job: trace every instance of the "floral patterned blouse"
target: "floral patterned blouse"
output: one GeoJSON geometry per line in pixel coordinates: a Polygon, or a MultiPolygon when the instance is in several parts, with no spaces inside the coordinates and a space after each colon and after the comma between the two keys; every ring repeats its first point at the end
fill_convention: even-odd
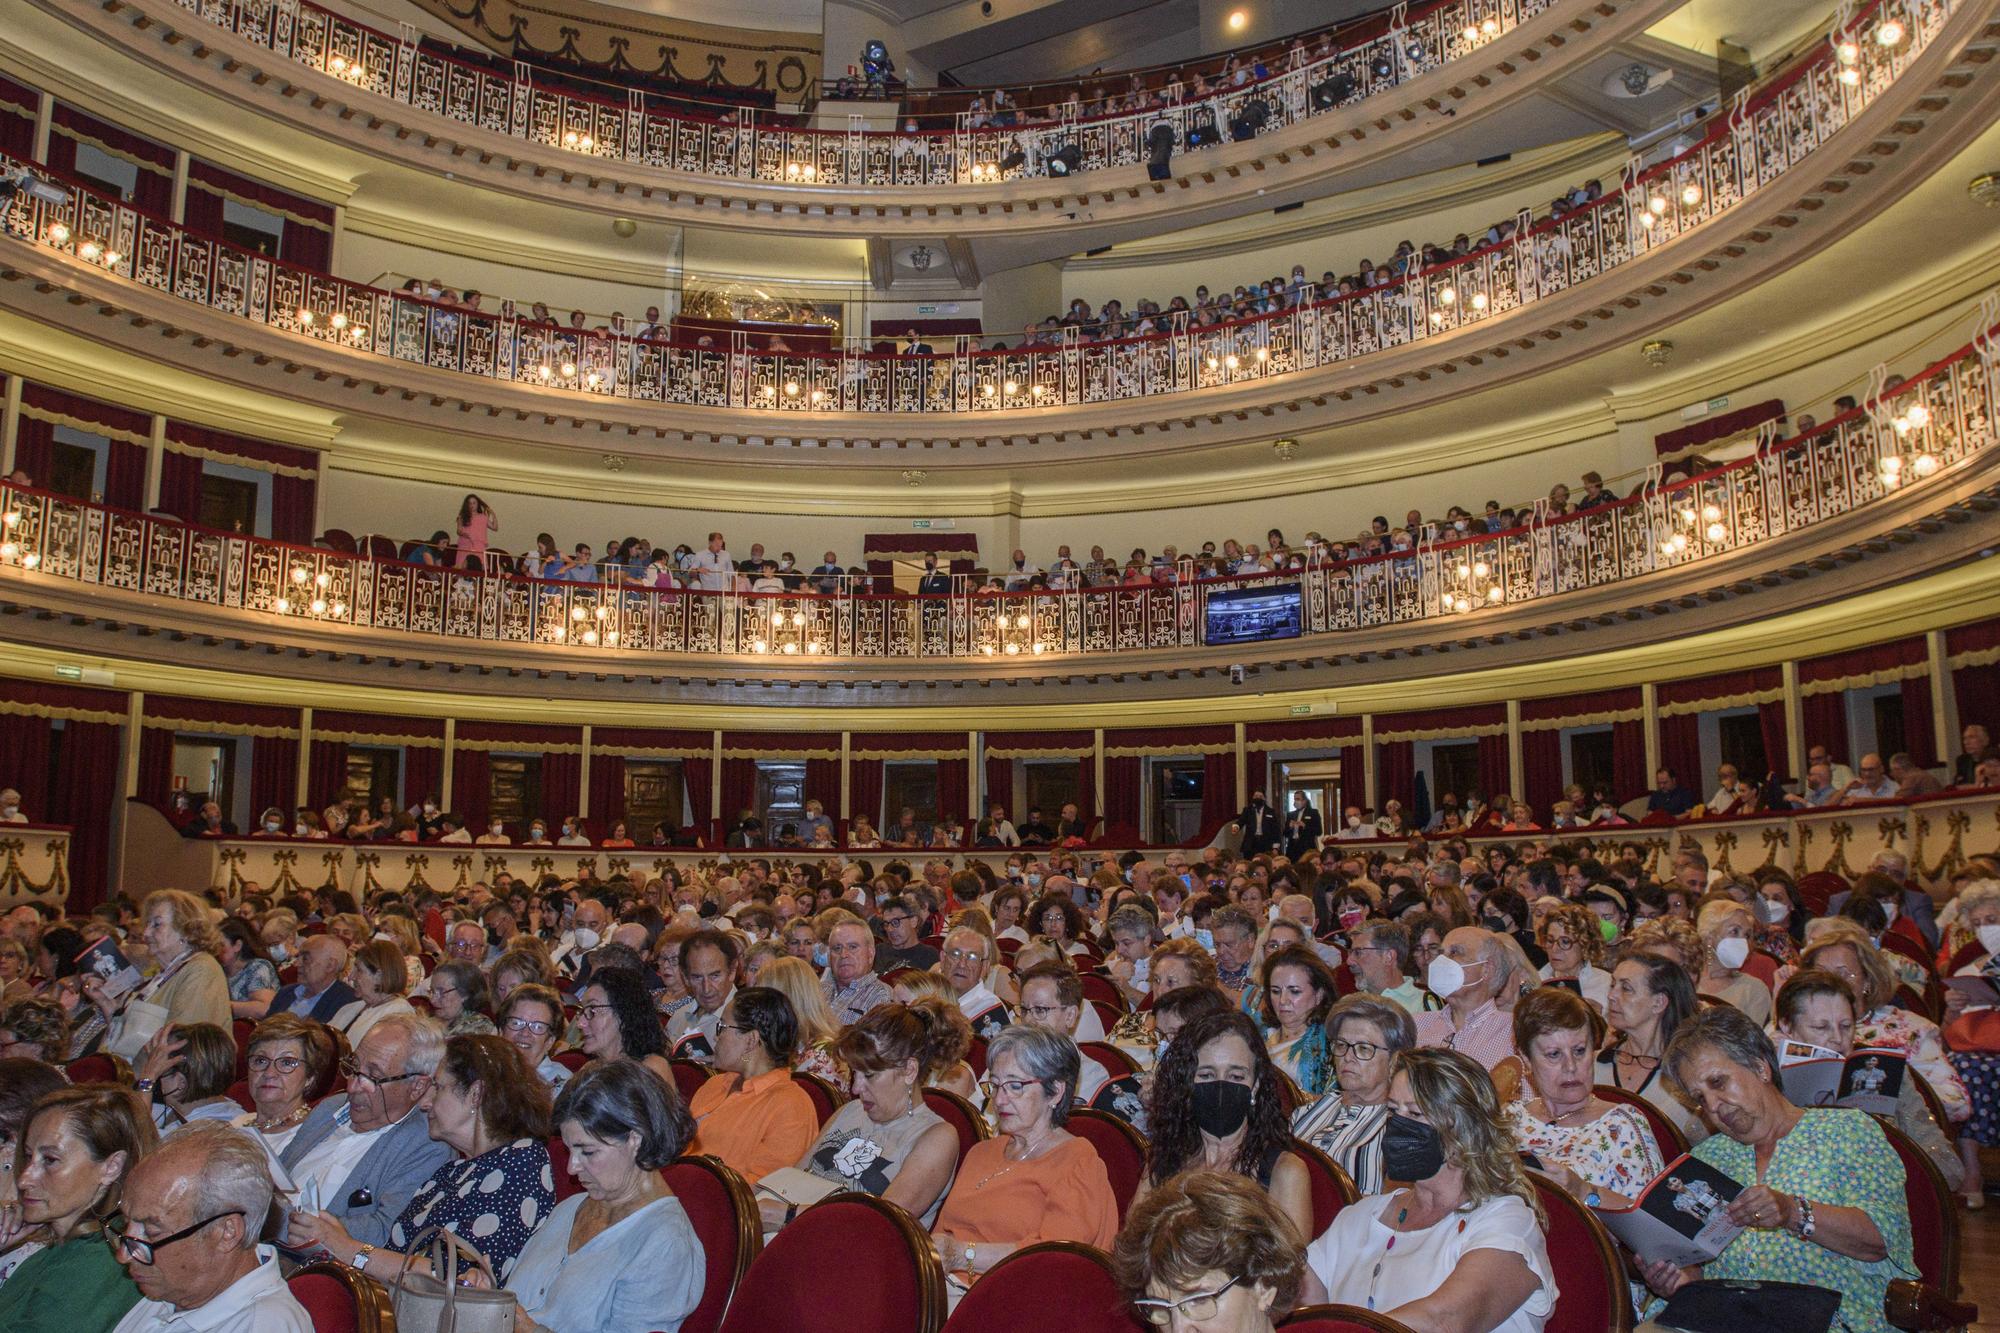
{"type": "Polygon", "coordinates": [[[1927,1018],[1892,1005],[1883,1005],[1855,1024],[1854,1048],[1879,1048],[1903,1051],[1910,1066],[1917,1070],[1935,1093],[1949,1120],[1959,1124],[1971,1117],[1971,1099],[1944,1050],[1939,1027],[1927,1018]]]}
{"type": "Polygon", "coordinates": [[[826,1080],[839,1088],[846,1088],[847,1076],[830,1052],[830,1043],[814,1043],[804,1047],[795,1058],[793,1068],[795,1072],[808,1073],[826,1080]]]}
{"type": "Polygon", "coordinates": [[[1665,1168],[1662,1153],[1643,1114],[1632,1106],[1615,1104],[1591,1122],[1576,1126],[1557,1125],[1532,1113],[1524,1101],[1509,1104],[1502,1112],[1519,1152],[1531,1154],[1546,1164],[1565,1166],[1593,1187],[1635,1199],[1643,1188],[1665,1168]]]}

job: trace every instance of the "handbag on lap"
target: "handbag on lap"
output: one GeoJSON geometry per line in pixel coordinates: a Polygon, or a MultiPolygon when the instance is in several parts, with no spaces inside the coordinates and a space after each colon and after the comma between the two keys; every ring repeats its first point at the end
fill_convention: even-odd
{"type": "Polygon", "coordinates": [[[437,1228],[417,1236],[409,1253],[422,1254],[425,1238],[430,1237],[432,1266],[437,1273],[456,1274],[461,1256],[478,1268],[492,1284],[492,1289],[469,1288],[450,1278],[441,1278],[425,1273],[404,1272],[392,1284],[395,1323],[398,1333],[514,1333],[516,1295],[503,1289],[484,1255],[447,1229],[437,1228]]]}

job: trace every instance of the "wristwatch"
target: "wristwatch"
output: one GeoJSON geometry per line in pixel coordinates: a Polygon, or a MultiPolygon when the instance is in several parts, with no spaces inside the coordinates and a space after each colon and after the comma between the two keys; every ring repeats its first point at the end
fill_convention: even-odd
{"type": "Polygon", "coordinates": [[[141,1093],[149,1093],[155,1088],[155,1080],[151,1079],[143,1078],[136,1081],[134,1085],[134,1091],[141,1093]]]}
{"type": "Polygon", "coordinates": [[[965,1256],[964,1261],[967,1272],[976,1272],[974,1261],[974,1256],[975,1246],[969,1243],[965,1248],[965,1256]]]}
{"type": "Polygon", "coordinates": [[[351,1263],[351,1267],[358,1272],[365,1272],[369,1259],[375,1251],[376,1246],[364,1244],[357,1253],[351,1263]]]}

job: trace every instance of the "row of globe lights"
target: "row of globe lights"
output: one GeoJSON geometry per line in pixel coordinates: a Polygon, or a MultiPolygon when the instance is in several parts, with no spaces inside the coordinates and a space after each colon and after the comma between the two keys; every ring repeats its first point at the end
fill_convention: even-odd
{"type": "MultiPolygon", "coordinates": [[[[1910,433],[1927,425],[1931,418],[1928,407],[1920,401],[1912,403],[1890,420],[1897,452],[1884,454],[1879,465],[1885,486],[1894,487],[1902,481],[1905,464],[1903,443],[1910,433]]],[[[1939,458],[1926,447],[1920,444],[1914,448],[1909,467],[1919,478],[1926,478],[1935,473],[1941,464],[1939,458]]]]}
{"type": "MultiPolygon", "coordinates": [[[[1701,530],[1709,543],[1719,543],[1729,535],[1720,507],[1712,503],[1705,503],[1697,509],[1694,505],[1683,505],[1676,510],[1676,517],[1682,526],[1691,530],[1696,529],[1697,522],[1707,525],[1701,530]]],[[[1663,556],[1671,557],[1685,552],[1690,544],[1689,532],[1675,531],[1661,541],[1660,551],[1663,556]]]]}
{"type": "Polygon", "coordinates": [[[351,60],[342,55],[336,54],[331,56],[328,62],[329,72],[351,83],[358,84],[365,82],[368,76],[368,71],[359,59],[351,60]]]}
{"type": "MultiPolygon", "coordinates": [[[[326,317],[326,324],[337,334],[342,335],[358,345],[365,342],[368,336],[367,326],[353,322],[347,314],[336,310],[326,317]]],[[[310,329],[317,325],[321,316],[309,307],[302,307],[297,310],[297,320],[302,327],[310,329]]]]}
{"type": "Polygon", "coordinates": [[[1047,651],[1047,646],[1038,638],[1029,640],[1024,637],[1033,622],[1030,614],[1023,612],[1012,618],[1003,611],[997,617],[995,628],[1003,640],[998,648],[990,642],[981,645],[981,652],[983,656],[1008,655],[1019,655],[1025,650],[1034,655],[1041,655],[1047,651]],[[1010,630],[1019,631],[1019,634],[1010,634],[1010,630]]]}
{"type": "Polygon", "coordinates": [[[820,639],[806,639],[804,633],[807,617],[804,611],[796,609],[788,614],[780,608],[769,612],[770,624],[765,636],[753,638],[749,645],[753,654],[768,655],[773,651],[773,640],[785,635],[783,641],[776,644],[776,651],[782,655],[797,655],[802,651],[808,655],[820,655],[825,649],[820,639]]]}
{"type": "MultiPolygon", "coordinates": [[[[290,571],[291,583],[309,599],[302,604],[305,611],[314,616],[345,617],[347,610],[346,602],[337,599],[329,601],[328,596],[332,581],[330,574],[322,570],[315,574],[302,565],[293,565],[290,571]]],[[[291,595],[280,595],[275,601],[275,610],[280,614],[291,614],[296,604],[291,595]]]]}
{"type": "MultiPolygon", "coordinates": [[[[123,258],[122,252],[92,239],[85,239],[76,248],[76,255],[88,262],[101,263],[107,267],[116,266],[123,258]]],[[[68,244],[73,234],[72,229],[63,221],[54,221],[48,227],[46,235],[50,243],[59,247],[68,244]]]]}
{"type": "MultiPolygon", "coordinates": [[[[583,624],[583,629],[575,631],[579,642],[586,646],[596,646],[601,643],[606,646],[616,646],[620,638],[618,630],[603,624],[612,617],[610,608],[601,604],[588,609],[580,605],[572,606],[570,618],[573,624],[583,624]]],[[[565,636],[559,632],[558,639],[565,636]]]]}
{"type": "MultiPolygon", "coordinates": [[[[1841,67],[1837,78],[1844,85],[1850,87],[1860,86],[1861,78],[1859,67],[1861,44],[1851,37],[1844,37],[1834,44],[1835,56],[1841,67]]],[[[1892,16],[1887,18],[1876,28],[1875,37],[1877,44],[1885,48],[1892,48],[1901,44],[1906,34],[1906,29],[1901,20],[1892,16]]]]}
{"type": "Polygon", "coordinates": [[[11,560],[19,559],[23,568],[32,570],[40,565],[40,554],[31,550],[24,553],[16,532],[22,516],[18,509],[10,509],[0,516],[0,559],[11,560]]]}

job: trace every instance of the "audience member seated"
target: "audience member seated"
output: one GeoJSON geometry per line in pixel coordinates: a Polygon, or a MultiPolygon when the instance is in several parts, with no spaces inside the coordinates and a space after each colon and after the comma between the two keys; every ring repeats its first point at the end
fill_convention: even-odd
{"type": "Polygon", "coordinates": [[[1597,1057],[1595,1080],[1641,1098],[1679,1128],[1690,1143],[1698,1143],[1710,1133],[1700,1116],[1674,1094],[1661,1073],[1661,1059],[1672,1036],[1697,1007],[1697,998],[1687,969],[1671,959],[1628,946],[1614,963],[1606,1008],[1608,1041],[1597,1057]]]}
{"type": "Polygon", "coordinates": [[[147,1100],[156,1126],[163,1135],[204,1119],[236,1120],[242,1108],[227,1094],[235,1079],[236,1049],[231,1032],[207,1023],[165,1026],[146,1045],[138,1065],[135,1091],[147,1100]]]}
{"type": "Polygon", "coordinates": [[[395,1260],[377,1256],[377,1246],[355,1240],[337,1218],[325,1213],[291,1215],[289,1244],[301,1249],[318,1245],[339,1261],[391,1283],[407,1268],[430,1272],[432,1262],[416,1248],[427,1233],[438,1227],[452,1232],[483,1256],[504,1283],[528,1240],[555,1206],[553,1171],[548,1149],[550,1094],[515,1048],[496,1036],[476,1035],[449,1038],[420,1106],[427,1116],[431,1138],[447,1145],[452,1155],[415,1192],[391,1226],[382,1250],[406,1256],[395,1260]]]}
{"type": "Polygon", "coordinates": [[[908,896],[896,895],[881,905],[876,919],[882,926],[885,944],[877,949],[875,964],[881,970],[893,970],[897,968],[931,969],[939,963],[940,950],[921,942],[924,913],[918,902],[908,896]]]}
{"type": "Polygon", "coordinates": [[[889,989],[874,971],[875,943],[873,934],[865,923],[856,918],[838,921],[826,934],[827,963],[821,987],[836,1019],[844,1025],[853,1023],[876,1006],[891,999],[889,989]]]}
{"type": "Polygon", "coordinates": [[[665,1027],[669,1049],[678,1057],[711,1062],[719,1045],[719,1028],[727,1002],[731,999],[742,950],[736,936],[724,931],[704,929],[681,940],[676,955],[680,976],[694,1002],[674,1012],[665,1027]]]}
{"type": "Polygon", "coordinates": [[[337,1031],[347,1032],[364,1007],[361,997],[342,978],[349,968],[350,954],[345,943],[331,933],[305,938],[298,956],[298,981],[281,988],[274,996],[267,1012],[271,1015],[289,1013],[325,1024],[337,1031]]]}
{"type": "Polygon", "coordinates": [[[225,918],[218,927],[221,937],[218,957],[227,978],[232,1017],[254,1021],[265,1016],[279,987],[277,969],[250,922],[234,916],[225,918]]]}
{"type": "Polygon", "coordinates": [[[554,1093],[559,1092],[571,1075],[571,1071],[553,1058],[552,1053],[563,1036],[563,1010],[560,997],[551,987],[529,982],[512,989],[499,1010],[499,1034],[520,1051],[526,1063],[554,1093]]]}
{"type": "Polygon", "coordinates": [[[496,1035],[497,1029],[491,1016],[492,996],[486,973],[472,964],[451,960],[438,965],[428,979],[428,997],[432,1006],[432,1015],[445,1025],[448,1036],[496,1035]]]}
{"type": "Polygon", "coordinates": [[[519,1300],[518,1333],[675,1333],[701,1300],[705,1277],[704,1251],[683,1206],[664,1182],[661,1171],[685,1150],[694,1133],[694,1123],[671,1085],[631,1058],[605,1058],[588,1067],[562,1090],[552,1116],[567,1149],[571,1172],[584,1191],[559,1203],[523,1249],[506,1284],[519,1300]]]}
{"type": "Polygon", "coordinates": [[[1445,935],[1443,952],[1428,963],[1427,971],[1428,990],[1444,1002],[1444,1009],[1416,1016],[1417,1046],[1447,1048],[1467,1055],[1494,1074],[1505,1100],[1510,1100],[1516,1082],[1512,1025],[1507,1011],[1499,1007],[1508,976],[1507,960],[1494,933],[1475,927],[1459,927],[1445,935]]]}
{"type": "Polygon", "coordinates": [[[1074,1100],[1081,1057],[1070,1038],[1034,1023],[1008,1027],[989,1043],[986,1091],[997,1136],[974,1145],[965,1157],[932,1231],[946,1272],[981,1274],[1019,1247],[1047,1240],[1072,1240],[1109,1250],[1117,1231],[1118,1208],[1103,1164],[1092,1145],[1064,1129],[1074,1100]]]}
{"type": "Polygon", "coordinates": [[[116,1326],[117,1333],[313,1333],[313,1325],[285,1282],[275,1251],[258,1243],[261,1227],[272,1206],[274,1192],[266,1155],[250,1140],[230,1127],[210,1122],[171,1136],[129,1171],[112,1247],[142,1297],[116,1326]]]}
{"type": "Polygon", "coordinates": [[[247,1086],[253,1109],[238,1116],[233,1123],[253,1131],[274,1159],[279,1158],[298,1133],[311,1108],[309,1093],[325,1084],[338,1054],[333,1036],[324,1025],[283,1013],[264,1020],[250,1034],[245,1047],[247,1086]]]}
{"type": "Polygon", "coordinates": [[[1407,974],[1412,961],[1412,936],[1404,926],[1395,921],[1372,919],[1358,922],[1349,932],[1350,944],[1346,957],[1357,990],[1378,995],[1395,1003],[1411,1015],[1421,1014],[1437,1002],[1419,982],[1407,974]]]}
{"type": "Polygon", "coordinates": [[[416,1109],[425,1098],[446,1042],[442,1027],[432,1018],[411,1014],[386,1017],[355,1047],[352,1059],[342,1064],[348,1091],[318,1102],[280,1156],[280,1162],[300,1191],[314,1181],[323,1212],[336,1220],[355,1241],[376,1246],[386,1243],[390,1228],[418,1189],[450,1156],[449,1146],[431,1139],[426,1119],[416,1109]]]}
{"type": "Polygon", "coordinates": [[[589,984],[579,990],[577,1020],[581,1049],[594,1060],[637,1060],[661,1079],[671,1083],[673,1076],[662,1030],[638,971],[624,967],[606,967],[593,970],[589,984]]]}
{"type": "Polygon", "coordinates": [[[1895,1003],[1897,981],[1890,955],[1877,948],[1862,928],[1849,921],[1836,919],[1818,923],[1802,953],[1802,966],[1830,971],[1843,980],[1858,998],[1858,1015],[1853,1040],[1858,1048],[1895,1049],[1905,1055],[1910,1068],[1921,1074],[1939,1100],[1954,1130],[1971,1116],[1971,1100],[1943,1048],[1941,1030],[1931,1019],[1895,1003]]]}
{"type": "MultiPolygon", "coordinates": [[[[964,1058],[970,1051],[972,1036],[969,1024],[953,1024],[961,1035],[953,1058],[936,1069],[929,1078],[927,1085],[937,1087],[964,1097],[976,1106],[983,1105],[984,1094],[975,1072],[964,1058]]],[[[907,972],[898,977],[890,992],[892,1003],[910,1005],[927,999],[950,1000],[950,985],[937,973],[907,972]]]]}
{"type": "Polygon", "coordinates": [[[1349,1176],[1362,1194],[1377,1194],[1384,1188],[1382,1136],[1391,1112],[1388,1103],[1393,1063],[1397,1055],[1415,1046],[1414,1023],[1405,1007],[1376,995],[1356,994],[1344,997],[1331,1008],[1325,1021],[1335,1074],[1334,1089],[1293,1113],[1292,1135],[1328,1154],[1349,1176]]]}
{"type": "Polygon", "coordinates": [[[363,1007],[345,1029],[350,1042],[358,1047],[377,1023],[391,1016],[409,1016],[417,1012],[405,997],[408,981],[407,966],[401,949],[387,939],[369,939],[355,950],[350,976],[363,1007]]]}
{"type": "Polygon", "coordinates": [[[230,1031],[231,1011],[227,979],[217,958],[220,941],[204,904],[193,895],[177,890],[160,890],[148,895],[141,908],[143,940],[158,970],[135,990],[116,997],[106,995],[102,978],[92,973],[83,983],[83,992],[109,1025],[103,1048],[133,1060],[146,1043],[164,1024],[208,1023],[230,1031]],[[134,1002],[143,1002],[144,1009],[132,1009],[134,1002]]]}
{"type": "Polygon", "coordinates": [[[23,1244],[36,1246],[0,1285],[0,1327],[15,1333],[109,1333],[141,1298],[105,1240],[101,1221],[119,1209],[124,1182],[139,1159],[158,1145],[157,1133],[141,1099],[105,1084],[55,1090],[40,1097],[28,1114],[15,1157],[19,1206],[0,1213],[0,1254],[14,1260],[13,1250],[23,1244]]]}
{"type": "Polygon", "coordinates": [[[1143,1320],[1164,1328],[1213,1330],[1217,1333],[1272,1333],[1274,1317],[1292,1307],[1304,1270],[1303,1239],[1289,1218],[1251,1181],[1235,1173],[1193,1170],[1166,1181],[1135,1203],[1113,1249],[1112,1263],[1120,1284],[1143,1320]]]}
{"type": "Polygon", "coordinates": [[[1558,1287],[1546,1252],[1541,1205],[1506,1128],[1491,1079],[1476,1061],[1456,1051],[1417,1049],[1397,1055],[1390,1096],[1392,1114],[1384,1135],[1384,1169],[1389,1180],[1411,1182],[1392,1193],[1369,1196],[1348,1207],[1308,1247],[1303,1300],[1362,1306],[1418,1328],[1452,1327],[1470,1333],[1539,1333],[1553,1308],[1558,1287]]]}
{"type": "Polygon", "coordinates": [[[1666,1077],[1718,1128],[1693,1154],[1744,1187],[1727,1206],[1729,1219],[1744,1228],[1718,1259],[1700,1268],[1680,1268],[1663,1261],[1637,1260],[1637,1268],[1662,1297],[1699,1278],[1804,1283],[1840,1292],[1839,1323],[1854,1333],[1888,1333],[1883,1300],[1893,1277],[1915,1273],[1901,1162],[1871,1117],[1856,1110],[1798,1107],[1787,1100],[1777,1085],[1779,1062],[1772,1042],[1758,1025],[1733,1007],[1717,1006],[1700,1010],[1679,1027],[1665,1054],[1666,1077]]]}
{"type": "MultiPolygon", "coordinates": [[[[1339,995],[1335,972],[1311,946],[1311,936],[1300,927],[1304,940],[1268,955],[1262,967],[1261,1015],[1272,1060],[1308,1096],[1317,1097],[1327,1089],[1332,1079],[1332,1063],[1324,1019],[1339,995]]],[[[1271,928],[1274,935],[1279,924],[1293,924],[1287,919],[1271,928]]]]}
{"type": "Polygon", "coordinates": [[[1196,1019],[1180,1032],[1154,1071],[1147,1117],[1151,1140],[1144,1188],[1156,1188],[1183,1171],[1196,1168],[1239,1173],[1264,1187],[1301,1234],[1311,1230],[1311,1186],[1304,1164],[1289,1149],[1291,1137],[1276,1070],[1254,1022],[1238,1010],[1196,1019]]]}
{"type": "Polygon", "coordinates": [[[66,1064],[70,1058],[70,1025],[62,1005],[57,1000],[31,998],[12,1002],[0,1011],[0,1059],[20,1059],[44,1061],[56,1065],[66,1064]]]}
{"type": "Polygon", "coordinates": [[[1548,963],[1539,970],[1543,982],[1570,986],[1601,1013],[1607,1002],[1611,975],[1598,965],[1603,959],[1604,940],[1595,914],[1578,904],[1570,903],[1552,909],[1542,920],[1536,938],[1548,954],[1548,963]]]}
{"type": "Polygon", "coordinates": [[[1757,925],[1749,910],[1738,901],[1711,901],[1702,908],[1696,925],[1707,948],[1707,965],[1696,984],[1699,994],[1713,996],[1741,1010],[1761,1027],[1769,1022],[1771,1013],[1771,993],[1764,983],[1740,969],[1749,956],[1757,925]]]}
{"type": "Polygon", "coordinates": [[[17,1155],[30,1113],[40,1098],[69,1086],[65,1075],[56,1067],[41,1060],[0,1055],[0,1234],[0,1286],[23,1262],[43,1248],[42,1243],[23,1237],[18,1221],[19,1198],[16,1187],[17,1155]]]}
{"type": "Polygon", "coordinates": [[[1601,1021],[1582,998],[1563,988],[1543,987],[1531,992],[1516,1006],[1513,1019],[1517,1047],[1524,1061],[1530,1095],[1506,1107],[1503,1113],[1518,1150],[1539,1162],[1543,1171],[1588,1206],[1622,1207],[1636,1198],[1666,1164],[1644,1113],[1629,1105],[1614,1104],[1594,1095],[1593,1080],[1601,1021]]]}
{"type": "Polygon", "coordinates": [[[768,987],[748,987],[735,991],[719,1022],[714,1064],[718,1072],[696,1091],[688,1108],[697,1125],[693,1151],[718,1157],[753,1185],[769,1172],[796,1162],[819,1136],[819,1122],[812,1098],[792,1079],[792,1061],[797,1042],[797,1022],[783,993],[768,987]]]}

